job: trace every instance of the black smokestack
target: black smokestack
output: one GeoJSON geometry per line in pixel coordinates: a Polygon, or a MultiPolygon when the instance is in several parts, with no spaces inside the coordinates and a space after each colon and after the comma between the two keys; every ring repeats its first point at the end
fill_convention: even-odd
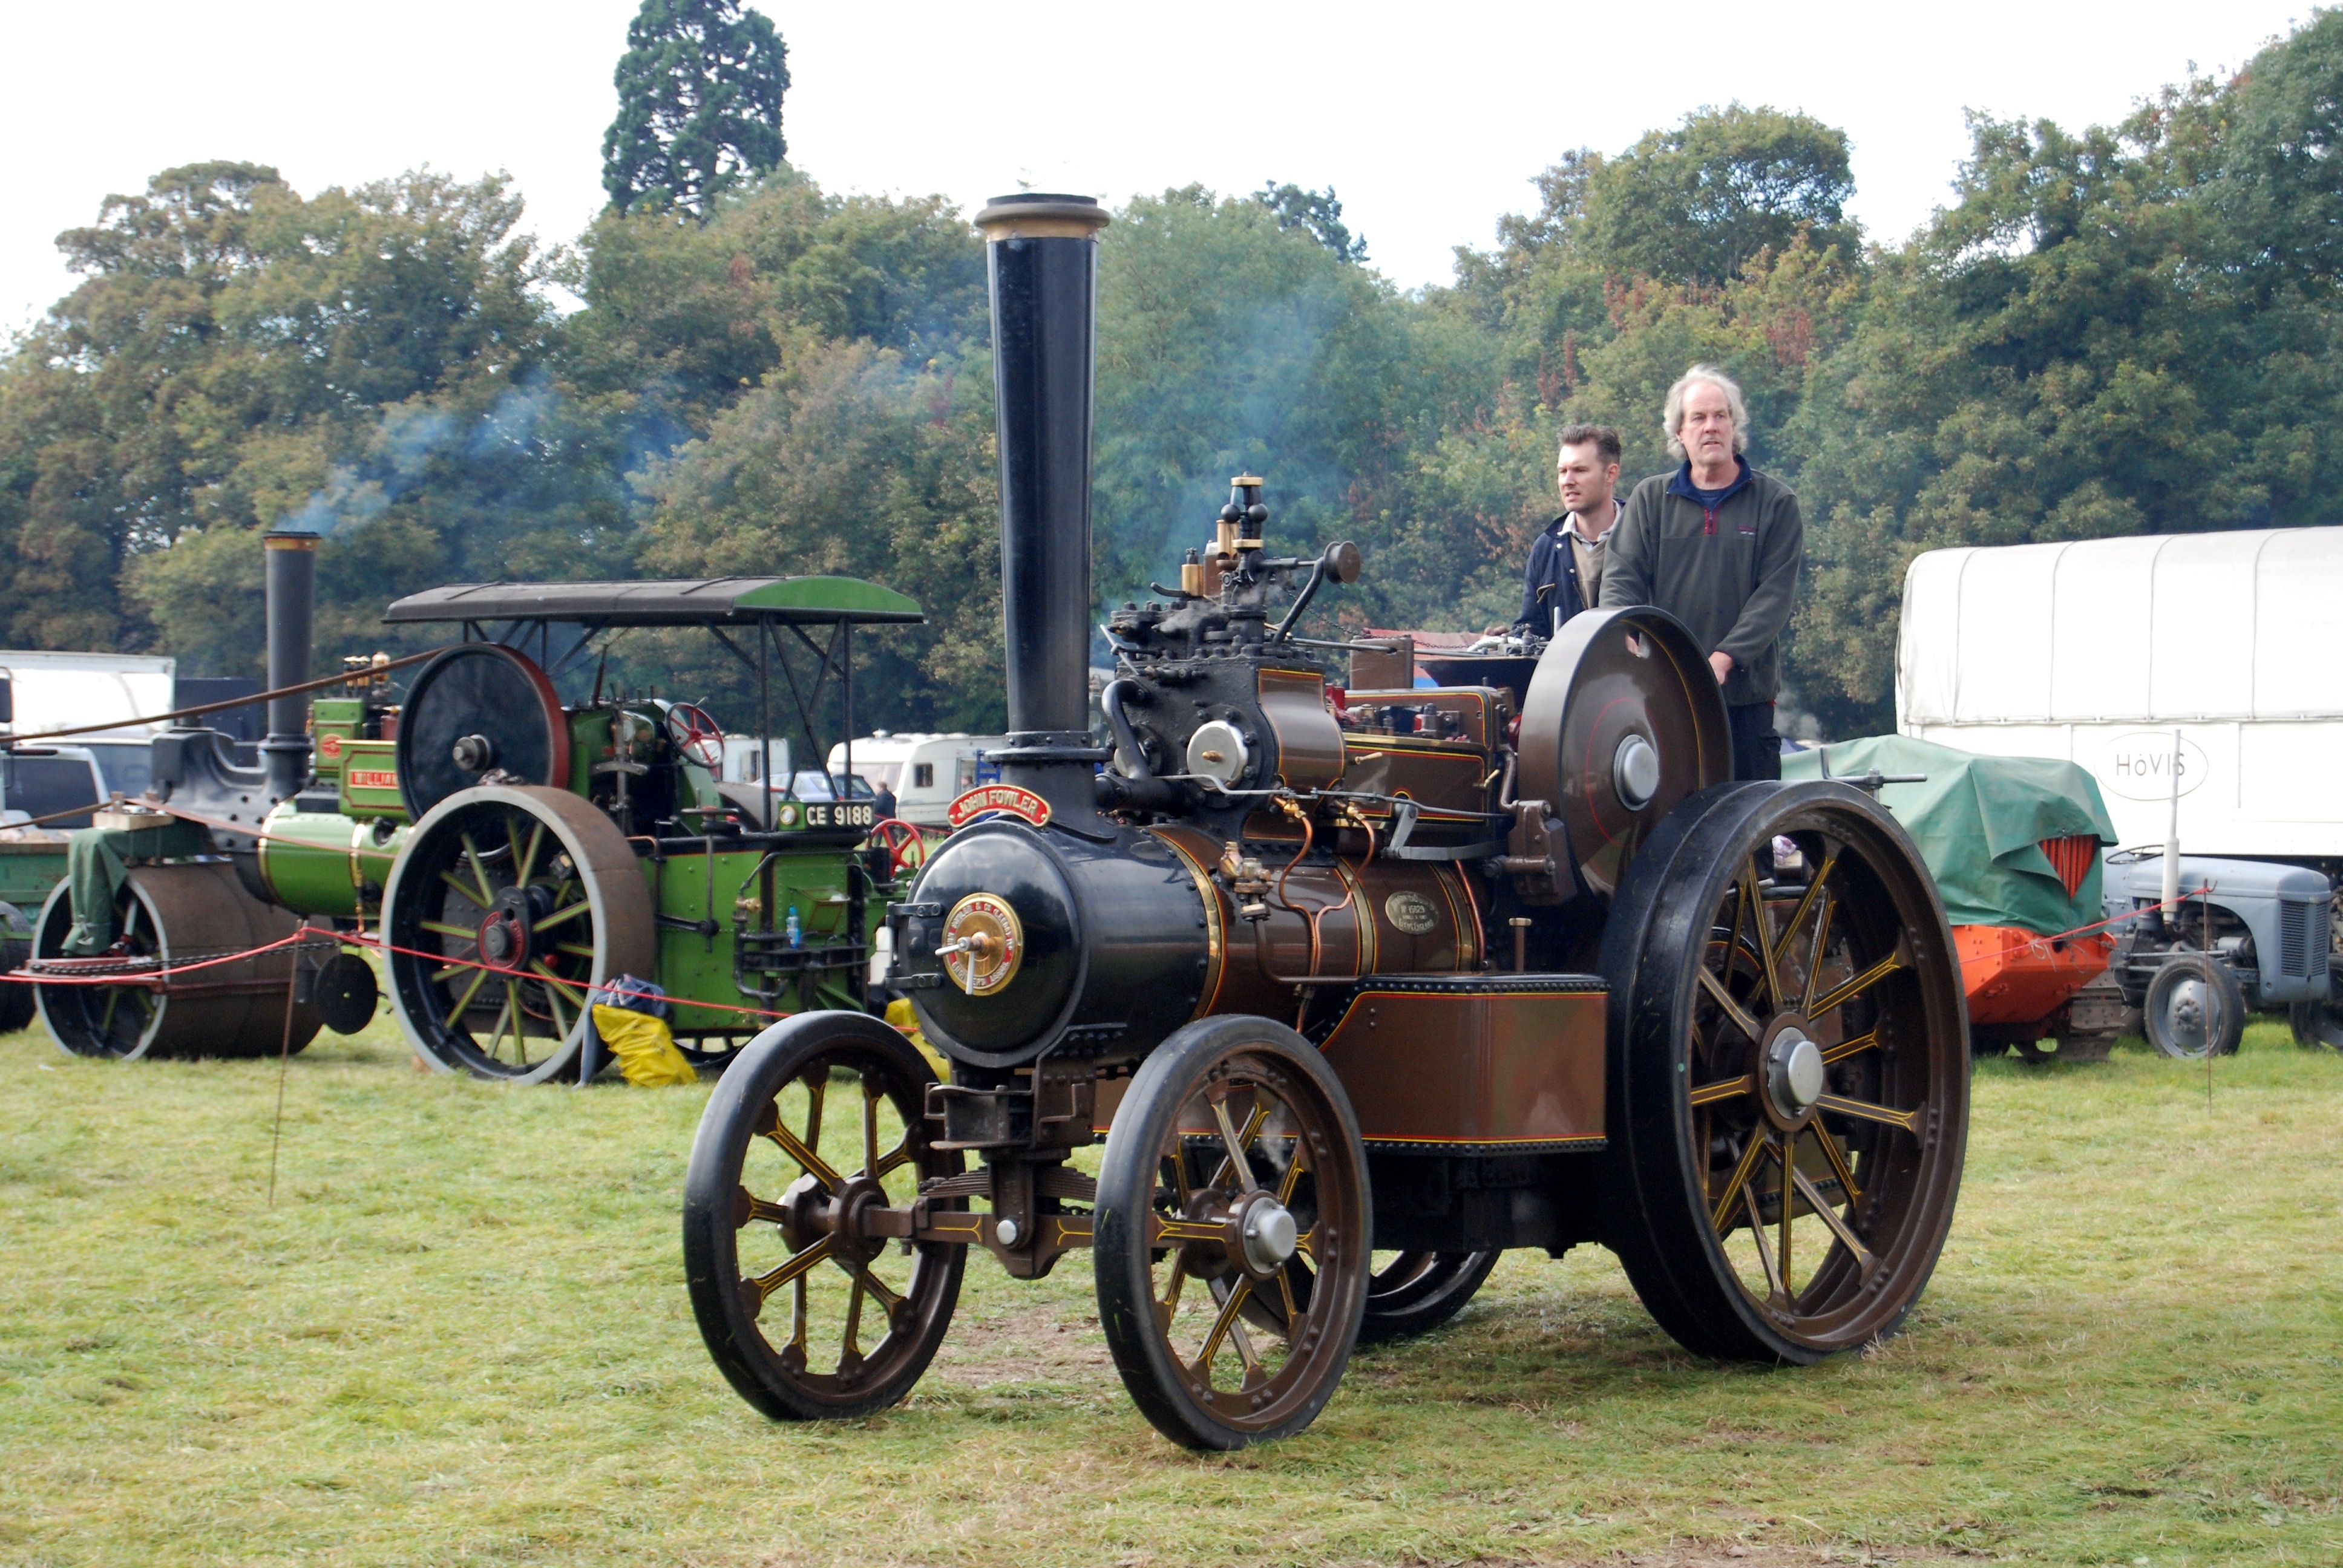
{"type": "MultiPolygon", "coordinates": [[[[266,570],[266,689],[273,690],[307,681],[311,669],[317,548],[321,536],[305,530],[273,530],[264,536],[266,570]]],[[[308,778],[312,741],[307,731],[307,699],[302,696],[275,698],[267,703],[267,733],[260,746],[270,800],[281,800],[297,793],[308,778]]]]}
{"type": "Polygon", "coordinates": [[[993,199],[974,219],[987,237],[996,382],[1006,632],[1008,728],[1017,745],[1002,762],[1056,804],[1061,785],[1070,806],[1090,791],[1087,678],[1091,612],[1091,471],[1098,231],[1109,215],[1088,196],[1021,193],[993,199]]]}

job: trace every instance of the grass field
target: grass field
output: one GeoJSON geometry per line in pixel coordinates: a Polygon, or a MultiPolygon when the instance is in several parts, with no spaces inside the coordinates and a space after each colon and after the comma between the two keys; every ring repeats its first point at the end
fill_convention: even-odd
{"type": "Polygon", "coordinates": [[[275,1063],[93,1065],[63,1058],[36,1032],[0,1043],[0,1563],[896,1563],[1130,1564],[1510,1563],[1794,1563],[1948,1558],[2134,1564],[2343,1562],[2343,1059],[2302,1052],[2266,1022],[2214,1074],[2124,1048],[2104,1067],[1981,1066],[1967,1176],[1953,1241],[1906,1334],[1872,1354],[1797,1371],[1696,1362],[1652,1326],[1606,1251],[1511,1256],[1457,1323],[1427,1340],[1360,1353],[1328,1412],[1301,1439],[1228,1458],[1197,1458],[1163,1443],[1128,1405],[1093,1322],[1086,1258],[1031,1286],[978,1259],[945,1352],[908,1405],[863,1423],[783,1429],[757,1417],[717,1378],[691,1324],[678,1263],[678,1191],[703,1091],[505,1090],[416,1073],[386,1026],[353,1042],[325,1039],[290,1067],[276,1206],[266,1203],[275,1063]]]}

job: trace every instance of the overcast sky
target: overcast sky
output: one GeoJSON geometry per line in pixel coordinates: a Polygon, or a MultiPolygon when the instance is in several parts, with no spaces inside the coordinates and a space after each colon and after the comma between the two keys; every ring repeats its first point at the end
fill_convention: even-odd
{"type": "MultiPolygon", "coordinates": [[[[1020,183],[1121,199],[1191,181],[1241,193],[1271,179],[1336,188],[1374,264],[1404,286],[1447,280],[1454,245],[1488,245],[1498,216],[1532,205],[1531,176],[1577,145],[1614,151],[1697,106],[1736,100],[1804,111],[1845,129],[1853,141],[1858,216],[1876,239],[1901,239],[1941,202],[1966,146],[1964,109],[2084,123],[2110,120],[2189,67],[2234,67],[2309,10],[2301,4],[2054,4],[1649,5],[1293,4],[820,4],[762,0],[790,48],[785,127],[791,160],[833,190],[947,194],[968,207],[1020,183]]],[[[599,141],[615,106],[610,77],[636,0],[122,0],[85,10],[44,0],[0,0],[0,131],[14,153],[0,251],[0,332],[24,326],[71,286],[53,238],[164,166],[211,157],[273,163],[304,193],[427,165],[463,176],[508,170],[528,200],[530,226],[548,243],[571,239],[600,206],[599,141]]]]}

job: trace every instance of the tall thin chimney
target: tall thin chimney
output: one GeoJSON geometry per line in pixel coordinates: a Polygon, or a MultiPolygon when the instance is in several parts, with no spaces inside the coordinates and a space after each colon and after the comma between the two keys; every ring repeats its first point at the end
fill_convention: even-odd
{"type": "Polygon", "coordinates": [[[1014,746],[1002,759],[1005,778],[1036,789],[1061,810],[1089,804],[1091,790],[1087,682],[1091,611],[1091,456],[1098,234],[1110,216],[1094,200],[1084,196],[1031,193],[995,197],[974,219],[986,236],[995,367],[1002,543],[1008,724],[1014,746]]]}
{"type": "MultiPolygon", "coordinates": [[[[309,679],[313,642],[316,553],[321,536],[306,530],[281,529],[264,534],[266,571],[266,686],[272,691],[309,679]]],[[[312,740],[307,730],[307,699],[298,695],[272,699],[267,705],[267,732],[260,746],[270,800],[281,800],[297,793],[309,777],[312,740]]]]}

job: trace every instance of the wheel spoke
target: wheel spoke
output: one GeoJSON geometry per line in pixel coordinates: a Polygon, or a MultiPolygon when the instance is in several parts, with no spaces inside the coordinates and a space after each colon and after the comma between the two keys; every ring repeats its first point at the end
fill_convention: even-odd
{"type": "Polygon", "coordinates": [[[469,942],[477,941],[478,934],[477,929],[464,927],[451,923],[427,920],[417,921],[418,928],[431,933],[457,938],[469,942]]]}
{"type": "Polygon", "coordinates": [[[1804,1173],[1794,1171],[1792,1178],[1799,1193],[1805,1197],[1817,1215],[1838,1240],[1854,1254],[1860,1271],[1867,1275],[1876,1263],[1874,1256],[1839,1215],[1824,1201],[1824,1196],[1804,1173]]]}
{"type": "Polygon", "coordinates": [[[533,875],[537,856],[542,845],[547,825],[542,820],[532,819],[531,833],[526,850],[518,853],[515,877],[516,886],[526,886],[533,875]]]}
{"type": "Polygon", "coordinates": [[[1775,946],[1768,928],[1765,903],[1759,890],[1753,859],[1745,861],[1738,871],[1744,903],[1751,912],[1753,942],[1758,951],[1769,1011],[1779,1011],[1783,1006],[1782,992],[1775,964],[1775,946]]]}
{"type": "Polygon", "coordinates": [[[864,1172],[874,1176],[879,1161],[877,1106],[881,1092],[866,1079],[862,1085],[862,1110],[861,1125],[864,1172]]]}
{"type": "Polygon", "coordinates": [[[503,1000],[491,1030],[489,1056],[492,1060],[502,1060],[502,1045],[507,1020],[514,1010],[514,997],[512,989],[508,986],[504,989],[503,1000]]]}
{"type": "Polygon", "coordinates": [[[1187,1278],[1184,1250],[1175,1250],[1172,1255],[1172,1271],[1162,1295],[1153,1299],[1159,1332],[1169,1338],[1171,1325],[1177,1314],[1179,1303],[1187,1278]]]}
{"type": "MultiPolygon", "coordinates": [[[[805,1081],[809,1096],[809,1109],[804,1147],[809,1151],[818,1151],[822,1131],[829,1076],[827,1066],[817,1066],[805,1081]]],[[[832,1179],[831,1185],[836,1187],[837,1181],[832,1179]]]]}
{"type": "Polygon", "coordinates": [[[1793,1277],[1793,1222],[1795,1209],[1794,1171],[1795,1139],[1785,1136],[1778,1155],[1781,1175],[1779,1190],[1779,1237],[1777,1263],[1783,1288],[1787,1294],[1793,1277]]]}
{"type": "Polygon", "coordinates": [[[1800,1003],[1800,1010],[1809,1018],[1813,1017],[1823,963],[1827,949],[1828,939],[1837,906],[1836,899],[1825,897],[1816,923],[1815,939],[1811,948],[1805,985],[1800,1003]]]}
{"type": "Polygon", "coordinates": [[[555,926],[568,921],[591,910],[591,900],[581,900],[577,902],[558,908],[530,927],[532,934],[541,933],[555,926]]]}
{"type": "Polygon", "coordinates": [[[562,953],[591,960],[596,956],[594,949],[589,945],[569,942],[557,944],[556,950],[562,953]]]}
{"type": "Polygon", "coordinates": [[[1775,1298],[1786,1299],[1788,1295],[1784,1277],[1766,1238],[1761,1213],[1753,1186],[1744,1188],[1741,1195],[1761,1265],[1765,1275],[1771,1294],[1775,1298]]]}
{"type": "Polygon", "coordinates": [[[110,1039],[114,1021],[125,988],[117,986],[109,988],[97,1031],[101,1037],[110,1039]]]}
{"type": "Polygon", "coordinates": [[[1769,1140],[1761,1128],[1752,1131],[1743,1154],[1731,1175],[1713,1211],[1713,1226],[1720,1235],[1727,1230],[1726,1221],[1737,1199],[1748,1183],[1762,1156],[1769,1146],[1769,1140]]]}
{"type": "Polygon", "coordinates": [[[750,1194],[743,1188],[740,1191],[741,1201],[736,1208],[739,1225],[744,1227],[750,1222],[760,1220],[779,1224],[787,1220],[786,1212],[780,1205],[750,1194]]]}
{"type": "Polygon", "coordinates": [[[1242,1388],[1247,1391],[1256,1388],[1267,1381],[1267,1373],[1252,1344],[1251,1336],[1243,1322],[1240,1319],[1231,1322],[1230,1337],[1237,1348],[1243,1372],[1242,1388]]]}
{"type": "MultiPolygon", "coordinates": [[[[558,982],[546,984],[543,988],[548,1008],[553,1016],[557,1040],[567,1040],[572,1025],[562,1009],[561,989],[558,982]]],[[[542,969],[542,963],[533,963],[533,968],[542,969]]]]}
{"type": "Polygon", "coordinates": [[[582,1007],[590,992],[585,986],[558,975],[543,960],[532,960],[531,968],[548,985],[549,989],[558,989],[568,996],[573,1004],[582,1007]]]}
{"type": "Polygon", "coordinates": [[[1306,1146],[1298,1136],[1294,1141],[1294,1149],[1286,1171],[1279,1186],[1277,1200],[1281,1205],[1290,1205],[1300,1178],[1306,1171],[1306,1146]]]}
{"type": "Polygon", "coordinates": [[[1877,1033],[1875,1029],[1824,1049],[1823,1060],[1825,1065],[1832,1064],[1873,1048],[1878,1043],[1877,1033]]]}
{"type": "Polygon", "coordinates": [[[474,998],[489,977],[489,970],[484,967],[473,967],[471,980],[453,1003],[447,1015],[447,1021],[453,1023],[460,1020],[468,1009],[474,998]]]}
{"type": "Polygon", "coordinates": [[[1835,1138],[1825,1129],[1817,1125],[1812,1128],[1850,1206],[1860,1198],[1861,1192],[1848,1162],[1835,1138]]]}
{"type": "Polygon", "coordinates": [[[828,1190],[834,1193],[844,1185],[844,1178],[787,1127],[777,1121],[773,1127],[765,1131],[763,1135],[778,1145],[828,1190]]]}
{"type": "Polygon", "coordinates": [[[1906,966],[1900,950],[1891,953],[1860,974],[1834,989],[1807,1010],[1807,1017],[1817,1019],[1844,1004],[1888,974],[1906,966]]]}
{"type": "MultiPolygon", "coordinates": [[[[1228,1112],[1226,1100],[1224,1096],[1210,1101],[1228,1154],[1223,1170],[1232,1170],[1239,1181],[1241,1191],[1248,1193],[1260,1190],[1243,1151],[1265,1118],[1265,1109],[1257,1103],[1248,1121],[1244,1136],[1241,1139],[1228,1112]]],[[[1213,1185],[1219,1185],[1217,1176],[1213,1185]]]]}
{"type": "Polygon", "coordinates": [[[1833,844],[1826,853],[1824,860],[1787,919],[1774,951],[1774,960],[1776,966],[1788,955],[1795,938],[1805,917],[1822,895],[1825,885],[1835,868],[1839,849],[1833,844]]]}
{"type": "Polygon", "coordinates": [[[484,859],[471,834],[468,830],[458,835],[466,851],[467,862],[474,878],[483,909],[489,907],[494,903],[494,893],[490,888],[483,862],[484,859]]]}
{"type": "Polygon", "coordinates": [[[1916,1134],[1920,1115],[1919,1111],[1900,1111],[1826,1092],[1815,1102],[1820,1110],[1898,1128],[1916,1134]]]}
{"type": "Polygon", "coordinates": [[[910,1129],[907,1127],[903,1137],[895,1147],[879,1159],[869,1172],[872,1179],[879,1181],[908,1162],[912,1157],[910,1129]]]}
{"type": "Polygon", "coordinates": [[[843,1271],[854,1278],[857,1287],[877,1299],[883,1307],[890,1311],[900,1302],[901,1297],[869,1271],[868,1264],[854,1264],[834,1255],[833,1260],[843,1271]]]}
{"type": "Polygon", "coordinates": [[[865,1359],[859,1344],[860,1323],[866,1294],[863,1276],[860,1271],[849,1269],[852,1278],[848,1309],[841,1336],[838,1370],[842,1372],[860,1363],[865,1359]]]}
{"type": "Polygon", "coordinates": [[[1240,1277],[1223,1302],[1193,1366],[1196,1376],[1209,1388],[1211,1384],[1212,1363],[1251,1291],[1252,1283],[1250,1277],[1240,1277]]]}
{"type": "Polygon", "coordinates": [[[484,910],[491,907],[492,900],[485,898],[460,879],[452,871],[443,870],[439,872],[439,879],[467,900],[484,910]]]}
{"type": "Polygon", "coordinates": [[[756,1297],[752,1315],[761,1312],[762,1303],[783,1284],[800,1280],[809,1271],[829,1257],[832,1250],[833,1238],[825,1236],[766,1274],[742,1281],[743,1289],[756,1291],[756,1297]]]}
{"type": "Polygon", "coordinates": [[[1703,965],[1696,971],[1698,980],[1731,1021],[1754,1043],[1762,1038],[1764,1029],[1752,1015],[1746,1011],[1712,971],[1703,965]]]}
{"type": "Polygon", "coordinates": [[[1755,1093],[1757,1086],[1755,1074],[1728,1080],[1722,1080],[1701,1085],[1691,1091],[1690,1104],[1695,1108],[1755,1093]]]}

